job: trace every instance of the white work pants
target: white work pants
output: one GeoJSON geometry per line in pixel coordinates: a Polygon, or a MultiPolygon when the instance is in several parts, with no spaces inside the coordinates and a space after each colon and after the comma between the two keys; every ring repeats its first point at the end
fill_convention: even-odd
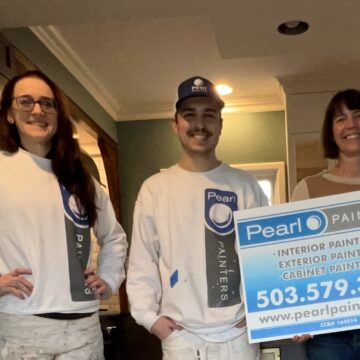
{"type": "Polygon", "coordinates": [[[205,341],[197,335],[184,330],[180,331],[176,331],[162,342],[163,356],[163,360],[260,360],[260,350],[258,344],[249,344],[246,332],[234,339],[223,342],[213,342],[205,341]]]}
{"type": "Polygon", "coordinates": [[[103,360],[103,341],[98,314],[96,313],[89,317],[75,320],[57,320],[39,317],[31,315],[15,315],[0,313],[0,360],[55,360],[103,360]]]}

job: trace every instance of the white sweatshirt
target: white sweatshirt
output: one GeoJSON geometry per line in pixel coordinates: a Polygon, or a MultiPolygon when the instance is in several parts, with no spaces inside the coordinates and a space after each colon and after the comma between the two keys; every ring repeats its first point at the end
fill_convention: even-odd
{"type": "MultiPolygon", "coordinates": [[[[84,283],[83,269],[90,264],[91,256],[90,230],[86,217],[80,214],[72,197],[61,187],[51,168],[51,160],[39,157],[20,149],[16,154],[0,152],[0,274],[5,274],[19,267],[32,269],[32,276],[25,276],[34,286],[31,296],[23,300],[9,294],[0,297],[0,312],[16,314],[33,314],[55,312],[69,313],[74,312],[92,312],[98,309],[98,301],[84,283]]],[[[101,249],[98,258],[98,267],[97,274],[105,280],[113,293],[117,290],[124,278],[124,270],[123,266],[127,247],[126,236],[117,221],[110,200],[95,181],[96,189],[96,202],[98,219],[94,227],[94,232],[101,249]]]]}
{"type": "Polygon", "coordinates": [[[267,205],[267,200],[255,179],[246,172],[222,164],[211,171],[199,173],[186,171],[176,165],[147,179],[142,186],[135,207],[127,286],[132,314],[138,323],[144,326],[149,330],[160,316],[168,316],[190,331],[204,335],[219,334],[232,328],[244,315],[244,305],[240,293],[240,275],[238,259],[235,249],[235,236],[232,211],[267,205]]]}

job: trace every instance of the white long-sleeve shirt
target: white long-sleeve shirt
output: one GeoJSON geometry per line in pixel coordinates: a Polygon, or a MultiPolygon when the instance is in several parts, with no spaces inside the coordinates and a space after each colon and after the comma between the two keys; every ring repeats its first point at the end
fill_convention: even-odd
{"type": "Polygon", "coordinates": [[[160,316],[168,316],[189,330],[199,334],[210,334],[219,333],[232,328],[244,315],[244,304],[240,292],[240,275],[238,259],[235,249],[235,238],[232,211],[267,205],[267,200],[255,179],[246,172],[222,164],[209,172],[189,172],[176,165],[151,177],[145,181],[139,193],[135,207],[127,286],[132,314],[138,323],[144,326],[149,330],[160,316]]]}
{"type": "MultiPolygon", "coordinates": [[[[90,230],[86,219],[79,211],[73,198],[59,183],[51,168],[51,160],[39,157],[20,149],[17,153],[11,154],[0,151],[0,274],[5,274],[19,267],[32,269],[32,275],[25,276],[34,286],[31,296],[23,300],[9,294],[0,297],[0,312],[16,314],[33,314],[55,312],[69,313],[74,312],[92,312],[98,309],[99,302],[92,293],[84,284],[84,268],[90,264],[91,256],[90,230]]],[[[124,278],[124,262],[127,246],[125,233],[117,221],[109,197],[95,181],[96,191],[97,220],[93,230],[100,248],[97,274],[105,280],[113,293],[117,290],[124,278]]]]}

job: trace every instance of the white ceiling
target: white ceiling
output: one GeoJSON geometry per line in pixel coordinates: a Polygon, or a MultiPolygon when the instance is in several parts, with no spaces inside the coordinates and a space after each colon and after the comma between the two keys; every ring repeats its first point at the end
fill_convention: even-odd
{"type": "Polygon", "coordinates": [[[115,120],[130,120],[169,117],[173,111],[177,83],[192,75],[202,75],[217,83],[226,82],[234,88],[234,93],[225,99],[230,111],[263,111],[284,109],[284,100],[277,78],[319,73],[332,75],[338,71],[360,72],[360,48],[358,44],[360,0],[143,0],[33,0],[29,2],[21,0],[1,0],[0,5],[0,23],[2,28],[28,26],[33,31],[97,100],[115,120]],[[277,27],[281,22],[300,19],[307,21],[311,27],[308,32],[299,36],[283,36],[276,31],[277,27]]]}

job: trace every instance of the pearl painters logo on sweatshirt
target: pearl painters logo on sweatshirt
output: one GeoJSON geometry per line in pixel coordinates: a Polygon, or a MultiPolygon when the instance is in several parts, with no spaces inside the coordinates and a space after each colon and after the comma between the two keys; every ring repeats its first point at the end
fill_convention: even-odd
{"type": "Polygon", "coordinates": [[[83,210],[79,208],[73,195],[68,192],[63,185],[60,184],[61,193],[63,201],[64,211],[64,216],[67,244],[69,267],[70,287],[71,297],[74,302],[81,301],[91,301],[96,299],[90,288],[85,286],[85,282],[84,271],[90,262],[91,246],[90,228],[87,215],[83,210]]]}
{"type": "Polygon", "coordinates": [[[238,210],[237,202],[237,194],[233,192],[216,189],[205,189],[205,239],[206,261],[206,268],[208,292],[208,305],[210,308],[225,307],[240,303],[240,273],[238,257],[235,248],[235,236],[233,216],[233,211],[238,210]]]}

